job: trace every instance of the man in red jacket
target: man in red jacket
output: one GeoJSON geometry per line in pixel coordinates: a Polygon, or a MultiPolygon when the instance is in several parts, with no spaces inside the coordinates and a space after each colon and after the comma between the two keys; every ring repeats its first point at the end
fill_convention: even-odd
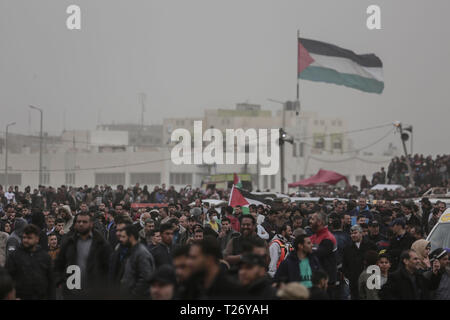
{"type": "Polygon", "coordinates": [[[328,288],[329,294],[332,299],[337,296],[336,290],[338,282],[337,275],[337,262],[336,258],[337,246],[337,242],[333,234],[328,230],[327,223],[327,215],[322,212],[317,212],[312,215],[311,222],[311,228],[314,233],[310,238],[313,245],[313,250],[319,259],[320,264],[328,275],[329,281],[328,288]]]}

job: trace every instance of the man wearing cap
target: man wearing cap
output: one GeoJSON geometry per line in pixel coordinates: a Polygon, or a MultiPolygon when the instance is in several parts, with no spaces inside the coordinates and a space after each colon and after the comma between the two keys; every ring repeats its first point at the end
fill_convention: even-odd
{"type": "MultiPolygon", "coordinates": [[[[439,261],[440,268],[438,273],[439,279],[439,284],[437,290],[432,293],[431,297],[435,300],[450,300],[450,273],[449,254],[444,248],[439,248],[430,253],[430,262],[432,265],[436,263],[435,261],[439,261]]],[[[430,280],[432,276],[432,271],[428,271],[424,273],[425,278],[430,280]]]]}
{"type": "Polygon", "coordinates": [[[244,254],[239,265],[239,280],[247,294],[249,299],[276,299],[276,289],[272,286],[272,282],[267,275],[266,261],[265,257],[257,254],[244,254]]]}
{"type": "Polygon", "coordinates": [[[393,238],[390,240],[390,244],[388,248],[387,252],[391,258],[392,266],[392,270],[396,270],[399,265],[400,260],[399,258],[401,253],[406,250],[410,249],[412,244],[416,240],[408,233],[407,233],[405,229],[406,225],[405,220],[401,218],[396,218],[391,224],[392,230],[394,234],[393,238]]]}
{"type": "Polygon", "coordinates": [[[352,300],[359,300],[359,295],[358,280],[361,273],[364,269],[364,261],[366,252],[371,251],[376,251],[377,249],[376,245],[369,240],[363,238],[362,229],[359,225],[356,225],[351,228],[351,235],[352,243],[345,248],[344,247],[343,263],[343,267],[342,269],[345,276],[349,280],[350,284],[350,288],[352,300]]]}
{"type": "Polygon", "coordinates": [[[389,244],[387,237],[386,237],[380,233],[380,225],[378,221],[379,220],[371,220],[373,221],[369,222],[368,227],[369,232],[368,239],[376,245],[378,249],[377,251],[380,251],[388,248],[389,244]]]}

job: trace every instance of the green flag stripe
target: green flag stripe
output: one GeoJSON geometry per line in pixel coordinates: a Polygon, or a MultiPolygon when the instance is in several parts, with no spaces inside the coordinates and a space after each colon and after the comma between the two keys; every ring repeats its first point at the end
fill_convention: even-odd
{"type": "Polygon", "coordinates": [[[299,78],[302,79],[320,82],[333,83],[338,85],[342,85],[360,90],[365,92],[376,93],[382,93],[384,88],[384,83],[374,79],[367,78],[357,75],[352,74],[340,73],[332,69],[321,67],[313,66],[309,66],[301,72],[299,78]]]}

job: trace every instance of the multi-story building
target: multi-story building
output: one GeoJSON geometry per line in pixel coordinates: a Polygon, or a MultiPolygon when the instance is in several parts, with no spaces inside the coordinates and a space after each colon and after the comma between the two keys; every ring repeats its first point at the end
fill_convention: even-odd
{"type": "MultiPolygon", "coordinates": [[[[285,190],[288,191],[287,184],[316,174],[319,169],[333,170],[347,176],[351,184],[359,184],[362,175],[366,175],[370,180],[371,175],[382,167],[387,167],[393,154],[378,156],[368,156],[352,152],[352,142],[345,133],[348,129],[348,125],[343,119],[322,117],[316,112],[302,111],[298,116],[296,110],[286,110],[284,119],[281,111],[275,112],[262,109],[260,105],[243,103],[237,105],[235,109],[207,109],[202,117],[164,119],[162,125],[143,126],[131,124],[100,125],[94,131],[66,131],[59,137],[46,138],[43,159],[43,184],[56,186],[64,184],[74,186],[104,184],[129,186],[138,183],[151,187],[164,183],[180,188],[190,184],[197,188],[208,175],[230,173],[246,173],[251,175],[254,189],[268,190],[280,190],[281,184],[280,171],[275,175],[267,176],[261,175],[261,168],[257,165],[244,164],[222,165],[188,164],[175,165],[171,160],[171,150],[175,143],[170,141],[171,133],[178,128],[184,128],[193,134],[195,121],[202,121],[202,129],[215,128],[223,132],[227,129],[279,129],[284,121],[286,133],[293,138],[293,144],[285,143],[285,190]]],[[[8,181],[13,185],[37,187],[38,182],[39,147],[35,137],[20,136],[18,139],[11,135],[9,144],[8,181]]],[[[0,168],[4,168],[5,156],[0,156],[0,168]]],[[[0,184],[4,183],[5,179],[3,171],[0,175],[0,184]]],[[[234,151],[247,153],[252,151],[245,148],[234,151]]]]}

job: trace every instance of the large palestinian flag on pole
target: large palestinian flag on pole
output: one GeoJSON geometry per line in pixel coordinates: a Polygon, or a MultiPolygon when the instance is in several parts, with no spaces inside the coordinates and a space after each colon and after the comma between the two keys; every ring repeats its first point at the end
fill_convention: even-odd
{"type": "Polygon", "coordinates": [[[359,55],[350,50],[341,48],[332,44],[322,42],[314,40],[298,38],[298,78],[313,81],[331,83],[346,86],[366,92],[382,94],[384,87],[384,83],[382,69],[382,61],[374,54],[363,54],[359,55]]]}

